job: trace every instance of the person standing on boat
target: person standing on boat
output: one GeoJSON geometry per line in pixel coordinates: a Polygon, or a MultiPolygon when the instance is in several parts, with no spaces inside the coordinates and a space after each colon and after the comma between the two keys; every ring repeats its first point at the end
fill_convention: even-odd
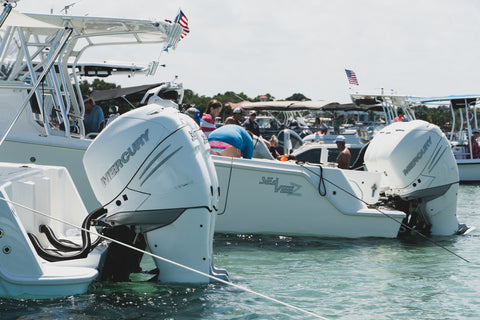
{"type": "Polygon", "coordinates": [[[241,108],[238,107],[233,110],[233,115],[229,117],[225,120],[225,125],[229,124],[233,124],[241,126],[242,125],[241,121],[242,117],[242,112],[241,108]]]}
{"type": "MultiPolygon", "coordinates": [[[[480,158],[480,148],[478,143],[478,139],[480,136],[480,129],[475,128],[473,129],[472,130],[472,135],[470,143],[472,155],[474,159],[476,159],[480,158]]],[[[468,158],[470,158],[470,155],[468,155],[468,158]]]]}
{"type": "Polygon", "coordinates": [[[334,125],[334,134],[339,134],[340,132],[340,127],[344,122],[344,115],[341,115],[335,119],[334,122],[333,127],[334,125]]]}
{"type": "Polygon", "coordinates": [[[219,116],[223,106],[221,102],[215,99],[212,99],[208,104],[206,112],[203,114],[202,118],[202,122],[200,123],[200,127],[204,134],[208,137],[210,133],[216,129],[215,122],[216,117],[219,116]]]}
{"type": "Polygon", "coordinates": [[[338,168],[343,169],[349,169],[351,154],[348,148],[346,147],[345,142],[345,137],[342,135],[338,135],[335,140],[338,150],[340,150],[340,154],[338,156],[336,160],[338,165],[338,168]]]}
{"type": "Polygon", "coordinates": [[[256,121],[256,113],[255,111],[251,111],[249,114],[249,118],[244,122],[243,121],[242,127],[251,132],[255,135],[259,137],[261,136],[260,133],[259,125],[256,121]]]}
{"type": "Polygon", "coordinates": [[[241,157],[249,159],[253,158],[254,146],[252,138],[248,132],[243,127],[231,124],[229,125],[225,125],[210,133],[208,139],[211,149],[211,154],[240,158],[241,157]]]}
{"type": "Polygon", "coordinates": [[[398,110],[398,116],[394,118],[394,122],[403,122],[405,119],[403,115],[403,111],[402,110],[398,110]]]}
{"type": "Polygon", "coordinates": [[[102,108],[98,105],[95,105],[93,98],[85,97],[83,101],[85,108],[85,112],[83,121],[85,128],[85,134],[93,132],[100,132],[103,128],[105,119],[102,108]]]}

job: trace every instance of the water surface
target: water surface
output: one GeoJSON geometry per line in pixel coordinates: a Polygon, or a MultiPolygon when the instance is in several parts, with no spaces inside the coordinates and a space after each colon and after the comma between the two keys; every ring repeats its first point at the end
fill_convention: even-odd
{"type": "MultiPolygon", "coordinates": [[[[436,237],[432,239],[438,244],[418,238],[405,240],[397,239],[330,239],[217,235],[214,241],[216,266],[226,268],[233,282],[237,284],[331,319],[479,319],[480,312],[480,185],[460,185],[457,213],[460,221],[478,229],[466,236],[436,237]],[[443,246],[471,262],[466,262],[438,246],[443,246]]],[[[223,284],[197,285],[169,285],[141,281],[151,277],[146,275],[136,275],[131,283],[100,283],[87,294],[59,299],[41,300],[22,300],[0,299],[0,314],[2,319],[38,319],[45,318],[70,319],[313,319],[307,315],[223,284]]],[[[153,268],[152,260],[144,259],[144,269],[153,268]]]]}

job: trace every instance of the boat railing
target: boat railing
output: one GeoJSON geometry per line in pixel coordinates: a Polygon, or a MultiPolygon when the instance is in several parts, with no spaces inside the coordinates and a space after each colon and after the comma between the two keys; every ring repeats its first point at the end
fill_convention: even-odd
{"type": "MultiPolygon", "coordinates": [[[[79,80],[79,62],[85,51],[94,47],[120,45],[168,43],[173,43],[172,48],[175,49],[180,34],[168,35],[168,31],[174,27],[171,23],[129,19],[78,17],[67,17],[48,15],[27,14],[28,18],[36,20],[36,25],[8,25],[0,31],[0,89],[19,89],[19,93],[24,96],[23,90],[30,96],[30,90],[34,90],[32,99],[28,98],[31,111],[31,119],[47,136],[51,134],[57,135],[62,134],[67,137],[81,137],[85,135],[85,129],[82,121],[85,114],[85,108],[79,80]],[[38,78],[52,58],[52,53],[62,45],[60,54],[55,59],[54,66],[43,79],[38,78]],[[66,29],[71,30],[71,35],[64,43],[64,34],[66,29]]],[[[4,108],[9,108],[5,102],[4,108]]]]}

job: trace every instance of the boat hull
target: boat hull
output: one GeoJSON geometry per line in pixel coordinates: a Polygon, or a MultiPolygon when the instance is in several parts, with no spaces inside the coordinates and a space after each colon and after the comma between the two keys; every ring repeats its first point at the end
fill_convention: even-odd
{"type": "Polygon", "coordinates": [[[80,225],[87,213],[68,173],[65,168],[57,167],[41,167],[30,165],[0,163],[0,238],[0,297],[29,298],[51,298],[86,293],[91,283],[97,279],[99,266],[106,249],[103,245],[96,247],[87,257],[64,261],[48,261],[41,258],[29,237],[33,234],[43,247],[52,249],[45,235],[40,230],[40,225],[48,225],[60,239],[66,239],[73,243],[80,244],[82,240],[79,231],[70,225],[80,225]],[[68,223],[58,223],[63,221],[68,223]]]}
{"type": "Polygon", "coordinates": [[[469,159],[461,160],[457,159],[457,163],[459,172],[459,176],[460,182],[471,182],[480,181],[480,159],[469,159]]]}
{"type": "Polygon", "coordinates": [[[375,203],[377,199],[375,186],[379,184],[380,175],[359,171],[340,170],[333,168],[323,168],[323,180],[320,179],[320,166],[300,166],[292,162],[283,162],[264,160],[248,160],[213,156],[221,190],[219,209],[215,231],[219,233],[250,234],[266,234],[290,236],[311,236],[357,238],[362,237],[383,237],[392,238],[397,236],[404,213],[399,211],[370,209],[365,203],[375,203]],[[322,192],[322,182],[326,188],[322,192]]]}

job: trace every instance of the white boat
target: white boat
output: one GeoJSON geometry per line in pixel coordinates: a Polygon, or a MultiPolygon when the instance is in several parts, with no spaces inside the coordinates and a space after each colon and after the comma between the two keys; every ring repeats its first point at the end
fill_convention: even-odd
{"type": "Polygon", "coordinates": [[[477,105],[480,105],[480,95],[454,95],[450,96],[436,97],[415,98],[409,99],[413,107],[420,104],[433,105],[446,105],[450,107],[452,116],[452,122],[451,129],[447,136],[449,140],[458,166],[459,174],[459,178],[461,182],[476,182],[480,181],[480,159],[473,154],[471,143],[469,143],[469,137],[472,137],[472,130],[478,128],[477,115],[477,105]],[[459,116],[459,121],[455,118],[459,116]]]}
{"type": "MultiPolygon", "coordinates": [[[[91,242],[87,233],[78,231],[80,226],[88,230],[94,221],[100,233],[122,242],[207,274],[226,277],[213,266],[212,247],[215,219],[214,209],[218,202],[218,182],[209,151],[201,133],[190,118],[171,108],[165,108],[152,104],[121,116],[101,133],[88,148],[83,158],[88,178],[102,207],[88,214],[66,168],[0,163],[0,222],[0,245],[3,249],[0,261],[0,296],[38,298],[64,296],[86,292],[93,280],[128,281],[129,274],[138,267],[141,255],[131,253],[128,248],[123,250],[110,246],[107,254],[105,245],[98,247],[99,239],[91,242]]],[[[169,282],[208,283],[210,279],[160,259],[154,259],[159,270],[158,281],[169,282]]]]}
{"type": "MultiPolygon", "coordinates": [[[[23,15],[12,10],[1,30],[0,107],[2,112],[1,159],[10,163],[0,163],[0,207],[0,242],[2,249],[0,263],[0,297],[39,298],[63,296],[85,292],[94,280],[126,280],[139,263],[142,255],[123,248],[118,242],[146,250],[155,256],[159,282],[209,283],[211,274],[226,280],[226,271],[215,269],[212,258],[215,211],[219,201],[217,177],[206,140],[192,119],[170,107],[172,102],[166,101],[167,107],[155,104],[123,114],[105,128],[94,140],[86,139],[82,120],[84,112],[75,65],[86,47],[98,45],[95,41],[97,36],[126,37],[135,43],[167,43],[167,30],[173,35],[175,24],[138,20],[42,15],[23,15]],[[109,247],[102,245],[98,233],[109,237],[109,247]],[[76,42],[85,38],[90,38],[76,51],[76,42]],[[91,241],[87,229],[98,232],[91,241]],[[201,273],[193,272],[179,265],[195,269],[201,273]]],[[[123,38],[119,43],[129,42],[123,38]]]]}
{"type": "Polygon", "coordinates": [[[395,237],[406,230],[405,226],[426,233],[437,235],[450,235],[468,230],[459,225],[455,214],[458,185],[458,171],[447,141],[439,128],[419,120],[393,124],[381,130],[372,140],[364,155],[364,170],[343,170],[325,165],[315,165],[229,158],[214,157],[221,190],[220,213],[217,219],[216,232],[257,234],[298,235],[342,237],[395,237]]]}
{"type": "Polygon", "coordinates": [[[480,181],[480,159],[474,157],[470,148],[468,136],[472,136],[472,129],[478,128],[476,108],[480,95],[455,95],[439,97],[414,97],[402,95],[372,94],[352,94],[351,97],[354,103],[360,105],[377,105],[382,107],[384,111],[384,115],[386,123],[393,123],[398,115],[398,110],[402,110],[405,117],[405,121],[415,120],[415,107],[419,105],[445,105],[451,108],[452,122],[451,129],[447,136],[458,167],[460,182],[473,182],[480,181]],[[455,119],[458,115],[459,120],[455,119]]]}

